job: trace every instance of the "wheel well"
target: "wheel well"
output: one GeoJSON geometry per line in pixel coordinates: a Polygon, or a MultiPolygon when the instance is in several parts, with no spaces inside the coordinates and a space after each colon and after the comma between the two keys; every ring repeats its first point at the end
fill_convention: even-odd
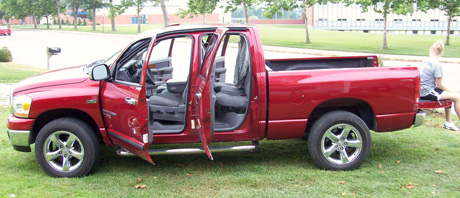
{"type": "Polygon", "coordinates": [[[315,108],[308,118],[306,129],[306,134],[308,134],[313,124],[318,118],[326,113],[333,111],[341,110],[350,112],[356,115],[362,119],[370,130],[375,130],[376,126],[375,125],[375,118],[374,113],[372,109],[369,104],[364,101],[358,99],[346,98],[341,99],[335,99],[323,102],[315,108]]]}
{"type": "Polygon", "coordinates": [[[58,110],[53,110],[45,112],[38,116],[32,127],[31,135],[29,141],[31,144],[34,143],[37,136],[40,130],[48,123],[52,121],[60,118],[69,117],[78,119],[86,123],[91,127],[98,138],[99,142],[103,139],[99,132],[99,128],[96,123],[92,118],[91,116],[84,112],[79,110],[73,109],[56,109],[58,110]]]}

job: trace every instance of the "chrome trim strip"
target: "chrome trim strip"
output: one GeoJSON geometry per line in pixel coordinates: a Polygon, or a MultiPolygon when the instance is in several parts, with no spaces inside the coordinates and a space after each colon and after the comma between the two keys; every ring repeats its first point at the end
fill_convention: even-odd
{"type": "Polygon", "coordinates": [[[413,127],[417,127],[423,125],[424,121],[426,117],[426,113],[423,111],[421,111],[417,113],[415,119],[413,126],[413,127]]]}
{"type": "Polygon", "coordinates": [[[8,128],[7,132],[11,143],[16,146],[30,146],[29,139],[30,131],[22,130],[9,130],[8,128]]]}
{"type": "MultiPolygon", "coordinates": [[[[202,148],[182,148],[178,149],[149,149],[147,150],[150,155],[172,155],[191,154],[197,154],[206,153],[204,149],[202,148]]],[[[250,151],[255,149],[257,147],[254,145],[249,145],[245,146],[235,146],[219,147],[209,148],[212,153],[229,152],[250,151]]],[[[117,150],[117,154],[123,156],[134,156],[134,154],[128,151],[124,150],[117,150]]]]}

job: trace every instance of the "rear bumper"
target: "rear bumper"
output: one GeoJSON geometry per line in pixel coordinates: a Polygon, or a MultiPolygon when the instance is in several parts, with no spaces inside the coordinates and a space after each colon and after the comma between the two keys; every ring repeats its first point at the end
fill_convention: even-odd
{"type": "Polygon", "coordinates": [[[423,111],[418,111],[420,112],[416,112],[418,113],[416,114],[413,126],[416,127],[423,125],[424,121],[426,117],[426,113],[423,111]]]}
{"type": "Polygon", "coordinates": [[[18,151],[26,152],[30,152],[31,151],[30,144],[31,129],[35,119],[28,119],[18,118],[13,115],[10,115],[7,119],[7,131],[9,139],[12,144],[14,149],[18,151]]]}

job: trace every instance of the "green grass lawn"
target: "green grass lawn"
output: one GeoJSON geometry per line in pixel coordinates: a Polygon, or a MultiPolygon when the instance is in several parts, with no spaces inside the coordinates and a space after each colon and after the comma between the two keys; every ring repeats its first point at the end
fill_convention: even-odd
{"type": "Polygon", "coordinates": [[[0,83],[15,83],[27,77],[41,73],[45,71],[47,70],[24,65],[19,64],[10,62],[4,63],[0,62],[0,83]]]}
{"type": "MultiPolygon", "coordinates": [[[[99,160],[91,174],[83,178],[50,178],[42,171],[35,159],[34,153],[15,152],[8,141],[5,124],[0,125],[0,184],[0,196],[7,197],[13,194],[17,197],[60,197],[67,196],[90,197],[145,197],[149,196],[162,197],[278,197],[337,197],[341,196],[376,197],[460,197],[460,134],[443,129],[439,126],[444,120],[436,114],[432,114],[425,126],[391,133],[372,133],[373,147],[369,158],[359,169],[351,171],[324,171],[315,166],[307,151],[307,146],[305,140],[262,141],[256,153],[222,153],[214,154],[214,161],[210,161],[205,155],[154,156],[156,167],[136,157],[122,157],[115,154],[115,148],[102,146],[99,160]],[[146,185],[146,189],[136,189],[134,185],[146,185]],[[442,174],[434,173],[440,169],[442,174]],[[140,177],[143,181],[137,182],[140,177]]],[[[5,120],[9,114],[8,107],[0,107],[0,120],[5,120]]]]}
{"type": "MultiPolygon", "coordinates": [[[[374,53],[385,54],[408,55],[428,56],[429,48],[437,39],[445,40],[445,35],[423,35],[401,34],[388,34],[388,50],[382,50],[383,34],[379,33],[346,32],[317,30],[310,29],[310,34],[311,44],[305,44],[305,31],[303,25],[257,25],[261,35],[263,44],[267,45],[288,47],[314,49],[344,51],[374,53]]],[[[446,47],[444,57],[460,57],[460,37],[457,35],[451,35],[451,45],[446,47]]],[[[130,34],[137,34],[137,25],[117,25],[117,32],[110,31],[111,25],[105,25],[105,33],[130,34]]],[[[161,28],[163,24],[151,24],[147,25],[142,25],[142,31],[152,29],[161,28]]],[[[92,26],[79,26],[79,31],[92,32],[92,26]]],[[[34,25],[21,26],[12,26],[15,28],[26,28],[31,29],[34,25]]],[[[73,26],[63,26],[63,30],[69,30],[73,31],[73,26]]],[[[97,26],[97,32],[102,32],[102,26],[97,26]]],[[[46,25],[40,25],[38,29],[46,29],[46,25]]],[[[58,26],[54,25],[50,29],[58,29],[58,26]]]]}

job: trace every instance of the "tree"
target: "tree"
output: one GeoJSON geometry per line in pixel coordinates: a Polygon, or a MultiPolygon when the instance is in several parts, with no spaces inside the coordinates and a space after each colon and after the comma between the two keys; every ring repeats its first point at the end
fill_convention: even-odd
{"type": "Polygon", "coordinates": [[[152,0],[150,1],[154,3],[154,6],[157,6],[159,3],[162,10],[164,22],[164,26],[168,26],[169,24],[169,18],[165,3],[165,0],[152,0]]]}
{"type": "Polygon", "coordinates": [[[349,3],[354,3],[362,6],[362,12],[367,12],[369,8],[369,7],[373,7],[374,11],[383,15],[384,19],[383,40],[383,49],[388,49],[387,40],[387,19],[388,15],[392,13],[399,14],[403,14],[403,15],[414,12],[414,6],[415,1],[411,0],[351,0],[353,1],[349,1],[349,3]]]}
{"type": "Polygon", "coordinates": [[[219,0],[208,0],[210,1],[202,0],[189,0],[187,4],[188,9],[183,10],[185,9],[180,8],[178,13],[177,14],[182,18],[183,18],[189,14],[189,18],[197,17],[198,15],[202,15],[203,17],[203,23],[206,24],[206,14],[209,14],[213,12],[217,6],[217,4],[219,0]]]}
{"type": "Polygon", "coordinates": [[[256,0],[227,0],[225,8],[225,12],[227,13],[228,11],[235,12],[238,8],[239,6],[243,5],[245,15],[246,23],[249,23],[248,6],[249,8],[258,4],[260,2],[256,0]]]}
{"type": "Polygon", "coordinates": [[[78,19],[78,12],[80,8],[80,6],[84,5],[84,3],[87,3],[83,0],[66,0],[67,7],[72,10],[72,14],[74,18],[73,20],[74,30],[77,30],[78,28],[77,17],[78,19]]]}
{"type": "Polygon", "coordinates": [[[458,0],[428,0],[428,2],[422,3],[424,2],[420,2],[421,6],[420,4],[421,9],[422,9],[427,6],[429,7],[427,8],[437,8],[446,13],[444,14],[448,17],[447,32],[446,40],[445,45],[450,45],[450,28],[452,20],[455,17],[460,16],[460,1],[458,0]]]}
{"type": "Polygon", "coordinates": [[[148,1],[151,1],[149,0],[130,0],[130,1],[126,3],[130,6],[133,5],[136,7],[137,20],[138,28],[138,33],[142,32],[141,31],[141,20],[142,22],[141,16],[141,12],[144,7],[143,5],[148,1]]]}
{"type": "Polygon", "coordinates": [[[49,17],[57,14],[57,9],[56,11],[57,3],[55,0],[39,0],[38,2],[37,13],[37,17],[41,18],[42,17],[46,17],[47,25],[47,29],[49,29],[49,23],[50,25],[49,18],[49,17]]]}
{"type": "Polygon", "coordinates": [[[62,29],[63,20],[61,20],[60,15],[60,11],[61,9],[65,9],[65,5],[63,4],[61,0],[55,0],[56,4],[57,14],[56,14],[58,18],[59,29],[62,29]]]}
{"type": "Polygon", "coordinates": [[[130,5],[129,0],[121,0],[118,5],[113,1],[115,0],[109,0],[109,13],[108,15],[111,21],[112,29],[112,31],[116,31],[115,24],[115,17],[125,12],[125,11],[129,5],[130,5]]]}
{"type": "Polygon", "coordinates": [[[83,9],[88,13],[89,11],[92,13],[86,16],[90,16],[91,17],[87,17],[92,21],[92,30],[95,31],[96,29],[96,9],[101,8],[105,5],[104,4],[102,1],[103,0],[86,0],[86,4],[83,5],[83,9]]]}

